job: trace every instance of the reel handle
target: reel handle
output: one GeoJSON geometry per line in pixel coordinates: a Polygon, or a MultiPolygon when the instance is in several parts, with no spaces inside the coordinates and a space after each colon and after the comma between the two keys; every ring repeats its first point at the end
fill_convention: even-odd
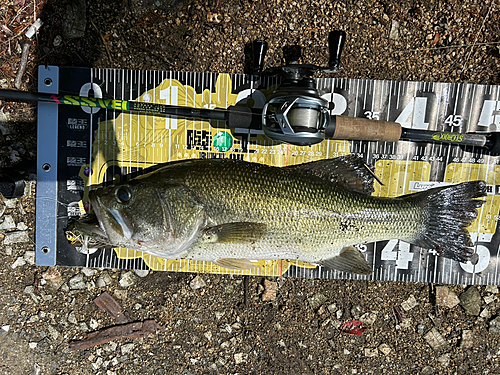
{"type": "Polygon", "coordinates": [[[264,40],[254,40],[252,45],[253,61],[253,70],[254,74],[258,74],[262,73],[264,69],[265,57],[268,47],[268,43],[264,40]]]}
{"type": "Polygon", "coordinates": [[[338,72],[339,70],[341,56],[345,42],[346,38],[346,32],[338,30],[330,31],[328,40],[329,44],[329,52],[330,56],[329,61],[329,68],[334,72],[338,72]]]}

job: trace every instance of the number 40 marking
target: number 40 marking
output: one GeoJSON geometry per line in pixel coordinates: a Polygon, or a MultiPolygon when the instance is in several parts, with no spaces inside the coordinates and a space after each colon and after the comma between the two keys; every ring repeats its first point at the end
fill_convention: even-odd
{"type": "Polygon", "coordinates": [[[421,129],[426,130],[429,128],[429,123],[425,122],[425,118],[427,102],[427,97],[413,97],[405,107],[398,117],[395,121],[405,128],[421,129]]]}
{"type": "Polygon", "coordinates": [[[410,244],[406,242],[399,240],[393,239],[388,242],[384,247],[381,253],[381,260],[396,260],[396,268],[403,269],[408,269],[409,263],[413,261],[414,253],[410,252],[410,244]],[[399,243],[398,250],[395,249],[399,243]]]}

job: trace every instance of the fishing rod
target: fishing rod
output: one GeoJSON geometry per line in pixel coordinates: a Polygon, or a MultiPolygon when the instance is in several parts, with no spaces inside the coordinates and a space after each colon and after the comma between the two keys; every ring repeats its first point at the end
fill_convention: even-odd
{"type": "Polygon", "coordinates": [[[330,57],[328,66],[324,67],[310,64],[299,64],[293,63],[278,67],[263,69],[267,46],[267,42],[259,40],[253,42],[253,77],[280,76],[282,80],[280,85],[268,98],[262,110],[238,105],[215,109],[195,108],[153,103],[68,95],[47,94],[0,89],[0,98],[12,100],[44,102],[125,111],[156,116],[173,116],[220,121],[224,121],[227,128],[261,129],[270,138],[276,141],[302,146],[309,146],[327,140],[351,140],[396,142],[400,140],[432,143],[436,142],[463,146],[485,148],[493,155],[500,155],[500,132],[484,133],[461,133],[403,128],[400,123],[334,115],[330,115],[330,103],[321,97],[316,86],[316,82],[312,77],[315,72],[332,73],[339,72],[340,58],[346,37],[344,31],[332,31],[329,35],[329,43],[330,57]]]}

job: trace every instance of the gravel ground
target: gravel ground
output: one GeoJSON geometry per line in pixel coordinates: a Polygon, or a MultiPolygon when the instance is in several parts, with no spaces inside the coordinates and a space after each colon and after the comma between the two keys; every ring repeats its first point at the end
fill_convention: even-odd
{"type": "MultiPolygon", "coordinates": [[[[34,207],[34,183],[23,198],[0,202],[0,334],[1,372],[7,374],[196,374],[200,373],[401,374],[500,374],[500,305],[498,287],[439,286],[415,283],[384,283],[351,281],[251,278],[157,272],[138,275],[129,271],[36,267],[33,263],[34,207]],[[70,350],[69,343],[117,323],[92,301],[106,291],[113,296],[134,321],[154,320],[166,329],[141,338],[123,338],[83,350],[70,350]],[[363,321],[366,330],[358,328],[359,335],[342,332],[341,325],[354,318],[363,321]],[[248,286],[247,305],[244,301],[245,282],[248,286]]],[[[270,45],[266,66],[283,63],[282,46],[297,44],[303,46],[303,63],[327,64],[327,34],[332,29],[344,29],[348,35],[339,76],[354,78],[463,82],[500,84],[500,6],[498,1],[384,1],[269,0],[265,2],[233,0],[194,1],[110,0],[54,0],[50,1],[4,0],[0,6],[0,86],[13,89],[24,43],[31,43],[21,90],[35,90],[37,64],[192,71],[244,72],[246,45],[256,38],[266,38],[270,45]],[[23,35],[38,16],[45,22],[33,42],[23,35]]],[[[0,102],[0,166],[24,170],[35,157],[35,104],[0,102]]]]}

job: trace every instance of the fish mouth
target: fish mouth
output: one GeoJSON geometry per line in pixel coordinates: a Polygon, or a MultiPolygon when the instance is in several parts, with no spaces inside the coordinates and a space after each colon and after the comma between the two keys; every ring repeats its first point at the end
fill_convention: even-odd
{"type": "Polygon", "coordinates": [[[119,238],[123,237],[128,240],[132,238],[134,231],[132,220],[126,214],[119,210],[106,207],[106,205],[102,205],[100,201],[99,196],[95,190],[91,190],[89,193],[89,199],[91,208],[91,212],[95,216],[96,220],[91,222],[93,234],[100,236],[105,236],[109,242],[115,241],[119,238]]]}
{"type": "Polygon", "coordinates": [[[68,228],[66,232],[67,237],[71,244],[76,247],[83,246],[84,243],[90,247],[104,248],[111,246],[111,242],[102,224],[102,218],[97,202],[95,191],[89,191],[89,198],[91,209],[88,213],[81,217],[68,228]]]}

